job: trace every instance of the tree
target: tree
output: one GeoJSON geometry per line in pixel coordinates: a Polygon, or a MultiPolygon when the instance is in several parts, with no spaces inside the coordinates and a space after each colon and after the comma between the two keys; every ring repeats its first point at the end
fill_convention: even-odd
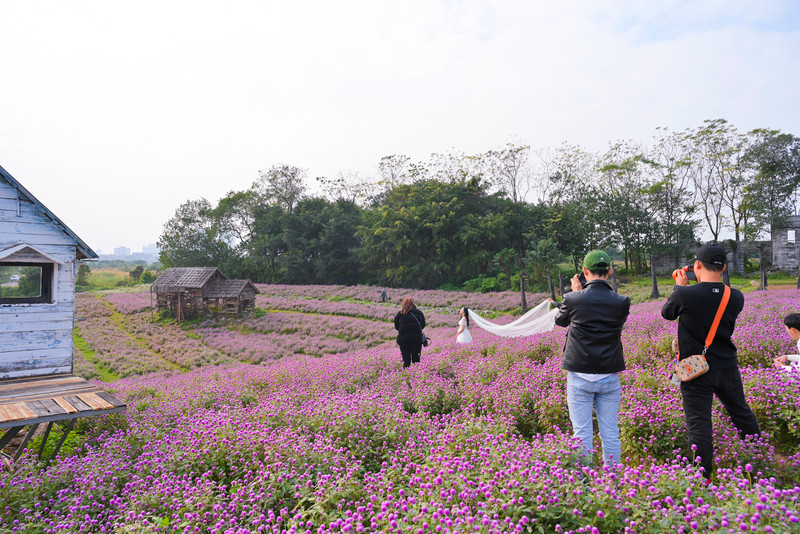
{"type": "Polygon", "coordinates": [[[486,158],[488,179],[501,190],[505,192],[512,201],[516,203],[524,201],[531,187],[530,181],[531,177],[528,161],[530,150],[530,145],[516,145],[508,142],[505,147],[499,150],[490,150],[482,157],[486,158]]]}
{"type": "Polygon", "coordinates": [[[138,283],[144,271],[144,267],[142,265],[138,265],[129,272],[129,277],[138,283]]]}
{"type": "Polygon", "coordinates": [[[598,200],[595,212],[601,233],[610,232],[612,241],[622,244],[626,267],[632,266],[637,273],[641,273],[649,250],[648,236],[651,232],[652,213],[647,212],[649,207],[646,198],[646,192],[649,184],[647,170],[653,164],[647,157],[642,147],[622,142],[612,145],[601,161],[599,171],[602,176],[603,187],[596,189],[593,193],[598,200]]]}
{"type": "Polygon", "coordinates": [[[563,258],[563,254],[552,239],[546,238],[533,243],[532,249],[527,252],[525,261],[532,278],[540,280],[547,279],[552,300],[556,300],[552,280],[552,271],[563,258]]]}
{"type": "Polygon", "coordinates": [[[464,183],[448,183],[430,179],[396,187],[387,192],[385,202],[366,218],[358,233],[363,242],[363,262],[372,272],[376,282],[413,287],[437,287],[446,282],[464,281],[486,271],[495,253],[507,246],[510,229],[504,216],[509,206],[501,199],[486,194],[486,185],[476,177],[464,183]]]}
{"type": "Polygon", "coordinates": [[[734,127],[730,126],[725,119],[705,120],[702,126],[688,134],[694,145],[693,162],[693,175],[697,196],[705,219],[714,241],[719,241],[720,233],[726,225],[730,224],[735,231],[735,239],[738,243],[741,238],[740,232],[744,215],[740,203],[743,199],[742,190],[744,183],[742,179],[740,160],[743,144],[743,140],[734,127]],[[730,214],[730,219],[723,212],[727,209],[730,214]]]}
{"type": "Polygon", "coordinates": [[[783,225],[787,216],[792,214],[794,209],[792,194],[800,185],[800,138],[774,130],[759,129],[751,131],[752,142],[744,157],[747,163],[754,171],[754,176],[745,188],[744,193],[750,209],[752,224],[746,228],[745,234],[748,239],[757,239],[758,235],[764,231],[769,232],[771,240],[773,228],[783,225]]]}
{"type": "Polygon", "coordinates": [[[86,263],[81,263],[78,267],[76,282],[76,285],[81,286],[89,286],[89,277],[91,273],[91,268],[86,263]]]}
{"type": "Polygon", "coordinates": [[[260,202],[267,204],[275,204],[279,206],[285,211],[291,213],[295,206],[305,195],[306,187],[304,183],[306,176],[306,170],[285,164],[275,164],[269,170],[259,170],[259,177],[253,185],[252,189],[257,196],[260,202]]]}
{"type": "Polygon", "coordinates": [[[511,289],[511,279],[513,270],[518,261],[519,256],[515,250],[511,248],[505,248],[496,253],[492,261],[492,264],[503,272],[506,276],[508,284],[508,289],[511,289]]]}
{"type": "Polygon", "coordinates": [[[375,197],[377,193],[377,185],[361,175],[356,171],[349,171],[345,172],[339,172],[335,178],[317,177],[316,180],[328,198],[333,201],[346,201],[354,204],[365,205],[367,201],[375,197]]]}
{"type": "Polygon", "coordinates": [[[400,185],[407,184],[409,182],[407,171],[410,159],[407,155],[394,155],[384,156],[380,161],[378,165],[378,170],[381,180],[381,184],[388,190],[400,185]]]}
{"type": "Polygon", "coordinates": [[[211,204],[205,198],[194,201],[188,201],[180,206],[173,217],[165,223],[163,231],[158,241],[158,246],[160,250],[160,261],[165,267],[188,266],[200,267],[207,266],[218,266],[224,262],[232,255],[233,251],[230,245],[224,241],[214,216],[211,204]]]}

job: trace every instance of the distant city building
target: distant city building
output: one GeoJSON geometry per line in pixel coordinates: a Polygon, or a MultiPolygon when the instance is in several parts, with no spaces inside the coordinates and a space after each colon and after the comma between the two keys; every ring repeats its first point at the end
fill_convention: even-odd
{"type": "Polygon", "coordinates": [[[142,246],[142,254],[158,255],[160,251],[159,250],[157,244],[153,243],[155,244],[150,244],[142,246]]]}
{"type": "Polygon", "coordinates": [[[131,253],[131,249],[127,247],[122,246],[120,247],[115,248],[113,254],[116,256],[129,256],[131,253]]]}

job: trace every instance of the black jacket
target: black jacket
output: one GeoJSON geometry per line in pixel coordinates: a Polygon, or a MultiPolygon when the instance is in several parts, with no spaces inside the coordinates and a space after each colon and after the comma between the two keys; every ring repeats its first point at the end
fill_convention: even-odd
{"type": "Polygon", "coordinates": [[[560,326],[569,327],[564,350],[562,368],[570,371],[595,374],[615,373],[625,369],[621,336],[621,332],[630,310],[630,299],[616,293],[606,281],[597,279],[589,281],[584,289],[566,294],[554,322],[560,326]]]}
{"type": "MultiPolygon", "coordinates": [[[[703,282],[687,286],[676,286],[660,312],[665,319],[672,320],[679,318],[678,329],[678,340],[681,360],[693,355],[702,353],[705,340],[709,332],[722,298],[724,287],[723,282],[703,282]]],[[[731,339],[736,320],[744,305],[744,296],[739,290],[731,289],[730,299],[723,314],[714,339],[706,354],[706,360],[711,368],[730,368],[738,366],[737,351],[731,339]]]]}
{"type": "Polygon", "coordinates": [[[398,345],[421,345],[422,330],[426,324],[424,314],[418,308],[414,308],[408,314],[404,315],[398,312],[394,319],[395,329],[398,331],[397,340],[398,345]]]}

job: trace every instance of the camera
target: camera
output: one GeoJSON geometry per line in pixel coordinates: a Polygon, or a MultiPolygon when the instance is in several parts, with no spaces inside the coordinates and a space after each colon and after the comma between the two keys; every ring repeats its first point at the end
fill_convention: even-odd
{"type": "Polygon", "coordinates": [[[691,281],[696,281],[697,279],[694,270],[693,266],[685,266],[673,272],[673,279],[677,279],[677,271],[682,270],[686,272],[687,279],[691,281]]]}
{"type": "Polygon", "coordinates": [[[582,287],[585,288],[587,283],[587,281],[585,276],[583,272],[580,272],[578,275],[578,279],[580,282],[582,287]]]}

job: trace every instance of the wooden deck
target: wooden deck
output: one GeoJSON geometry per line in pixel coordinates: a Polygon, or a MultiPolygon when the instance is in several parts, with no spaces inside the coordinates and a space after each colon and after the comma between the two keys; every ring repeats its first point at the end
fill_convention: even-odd
{"type": "Polygon", "coordinates": [[[127,405],[123,402],[82,378],[69,374],[60,374],[35,377],[14,379],[0,381],[0,428],[6,428],[80,418],[124,411],[127,405]]]}

